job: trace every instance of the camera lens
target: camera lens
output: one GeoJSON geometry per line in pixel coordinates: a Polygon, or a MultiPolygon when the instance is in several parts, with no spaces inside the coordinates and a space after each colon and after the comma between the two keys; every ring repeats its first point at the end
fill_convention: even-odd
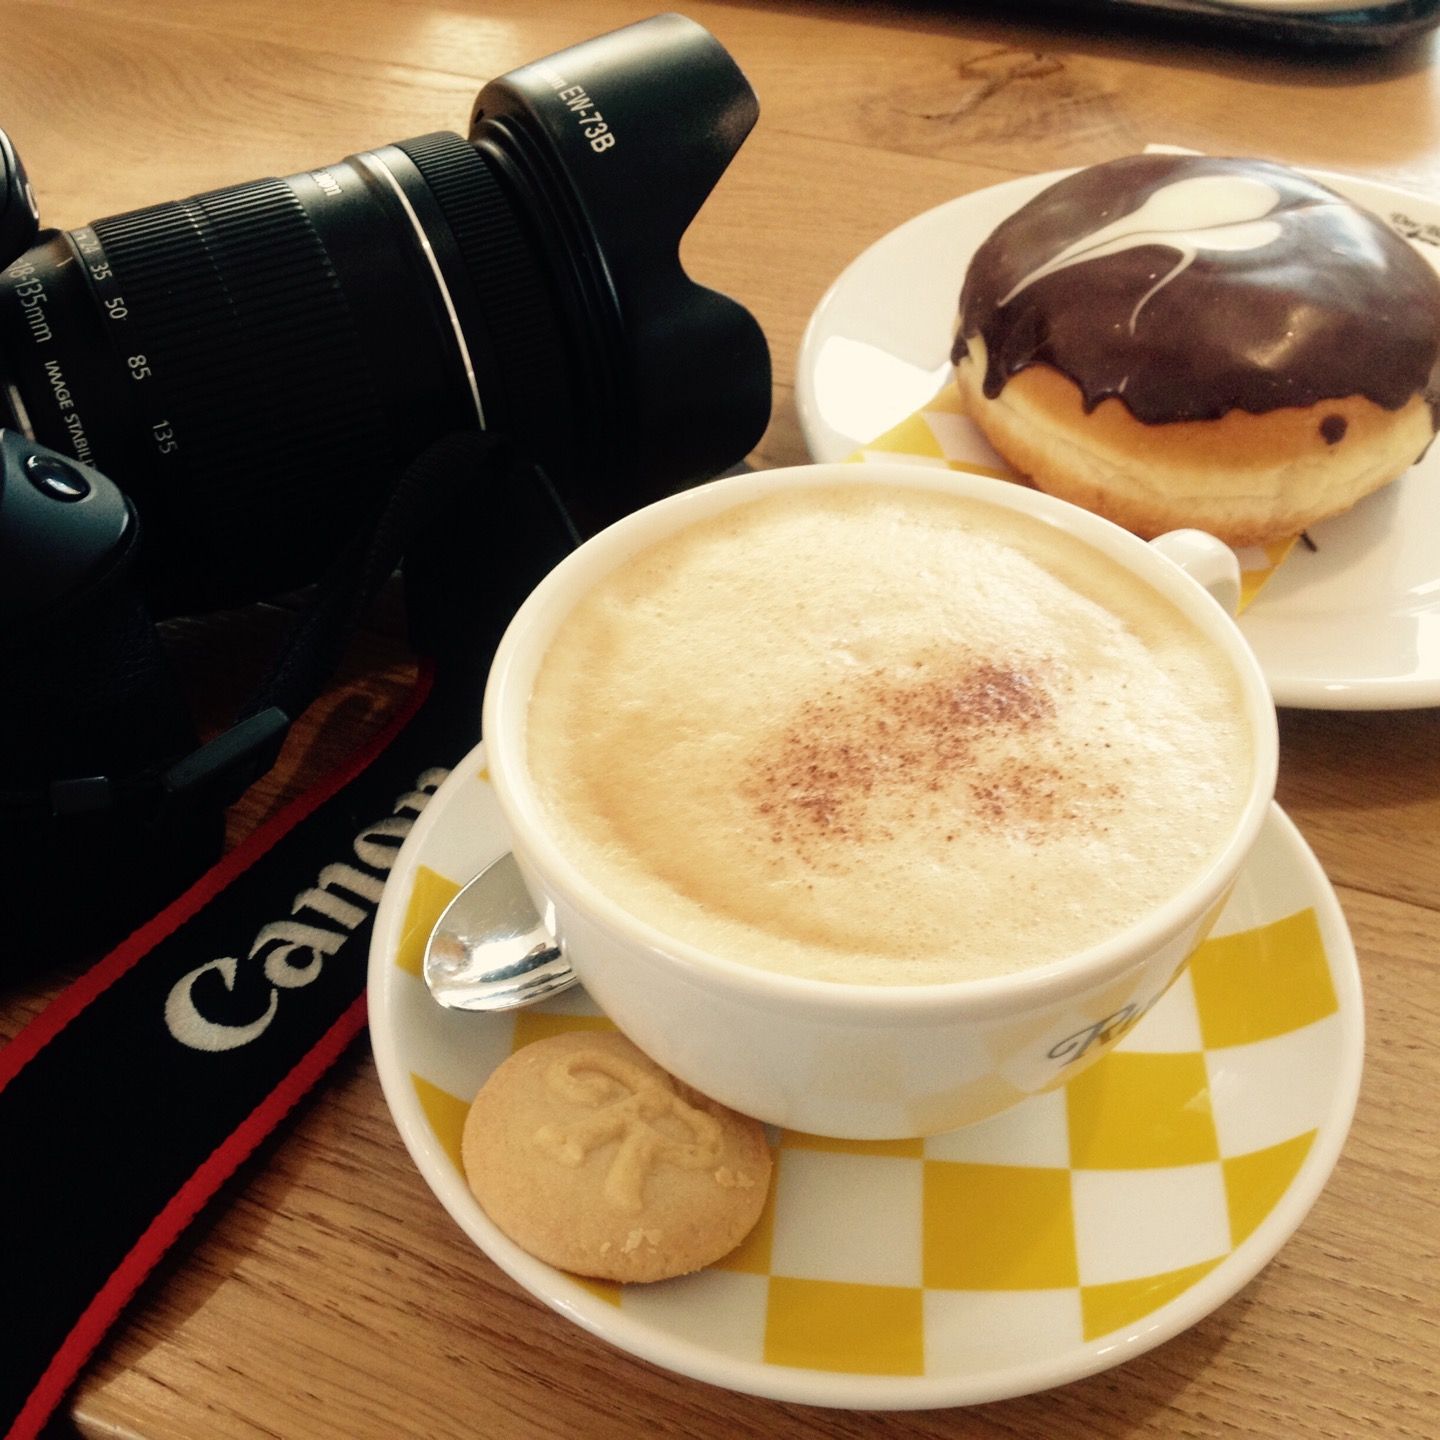
{"type": "Polygon", "coordinates": [[[140,511],[147,598],[161,614],[241,602],[312,580],[420,448],[457,428],[503,432],[540,465],[583,530],[743,456],[763,429],[769,406],[769,356],[754,320],[737,305],[686,280],[675,253],[682,231],[754,121],[755,99],[728,55],[698,25],[665,15],[590,42],[494,82],[483,90],[469,138],[443,132],[399,142],[284,179],[265,179],[47,234],[0,273],[0,421],[111,476],[140,511]],[[642,211],[637,195],[665,196],[642,211]]]}
{"type": "Polygon", "coordinates": [[[0,347],[36,438],[109,474],[131,495],[143,519],[148,570],[159,608],[208,607],[301,583],[393,477],[417,440],[479,425],[535,437],[542,463],[567,465],[585,430],[569,401],[560,296],[547,284],[516,208],[477,149],[454,134],[407,141],[286,179],[269,179],[134,212],[51,237],[5,270],[0,286],[0,347]],[[545,428],[541,419],[552,405],[566,422],[545,428]]]}
{"type": "Polygon", "coordinates": [[[413,241],[401,197],[424,186],[412,162],[390,188],[379,159],[359,159],[284,180],[265,180],[104,220],[48,240],[8,268],[0,284],[1,347],[34,437],[114,476],[142,513],[148,557],[164,556],[164,588],[171,603],[204,607],[250,596],[229,594],[233,583],[260,593],[302,581],[326,529],[339,535],[401,461],[406,437],[477,424],[457,335],[424,260],[456,248],[429,195],[409,201],[433,222],[428,254],[413,241]]]}

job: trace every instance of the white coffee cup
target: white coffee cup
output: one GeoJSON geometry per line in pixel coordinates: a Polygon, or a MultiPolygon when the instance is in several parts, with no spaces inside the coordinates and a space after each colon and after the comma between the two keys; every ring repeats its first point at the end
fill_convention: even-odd
{"type": "Polygon", "coordinates": [[[868,464],[799,467],[732,477],[677,494],[630,515],[580,546],[545,578],[517,612],[496,653],[484,700],[483,727],[489,771],[525,882],[594,1000],[639,1047],[688,1084],[739,1111],[790,1129],[852,1140],[915,1137],[974,1123],[1037,1093],[1064,1083],[1110,1048],[1160,997],[1213,925],[1263,824],[1274,791],[1278,751],[1275,709],[1260,667],[1228,613],[1239,591],[1235,557],[1213,538],[1186,531],[1148,544],[1090,513],[1022,486],[928,467],[868,464]],[[668,935],[618,905],[557,840],[528,769],[527,718],[535,678],[557,630],[583,595],[625,560],[704,517],[782,489],[841,484],[936,489],[1020,511],[1108,557],[1178,608],[1223,662],[1241,698],[1253,762],[1233,826],[1210,862],[1185,887],[1116,935],[1052,964],[1000,975],[932,984],[872,985],[814,979],[757,968],[668,935]]]}

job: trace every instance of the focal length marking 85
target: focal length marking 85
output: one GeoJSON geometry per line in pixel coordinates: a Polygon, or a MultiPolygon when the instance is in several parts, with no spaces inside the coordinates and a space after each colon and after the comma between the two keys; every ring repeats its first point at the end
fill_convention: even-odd
{"type": "Polygon", "coordinates": [[[92,289],[96,296],[116,353],[125,367],[125,372],[136,386],[137,409],[142,415],[141,422],[157,455],[164,457],[176,454],[181,446],[170,418],[156,411],[152,382],[156,378],[151,358],[138,344],[138,338],[126,332],[131,313],[100,240],[92,228],[84,227],[70,233],[92,289]]]}
{"type": "Polygon", "coordinates": [[[557,97],[574,116],[593,152],[603,153],[616,145],[616,136],[583,86],[571,82],[549,65],[539,64],[533,68],[554,88],[557,97]]]}

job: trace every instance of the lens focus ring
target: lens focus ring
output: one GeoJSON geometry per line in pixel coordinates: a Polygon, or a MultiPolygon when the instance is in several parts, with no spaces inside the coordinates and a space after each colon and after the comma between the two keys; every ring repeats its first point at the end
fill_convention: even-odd
{"type": "Polygon", "coordinates": [[[453,134],[443,132],[400,142],[396,147],[410,157],[425,181],[444,215],[475,300],[467,309],[486,334],[497,363],[498,403],[486,403],[492,426],[516,437],[555,431],[557,415],[568,415],[571,404],[570,372],[560,310],[537,260],[537,246],[521,225],[519,215],[483,157],[470,144],[453,134]]]}

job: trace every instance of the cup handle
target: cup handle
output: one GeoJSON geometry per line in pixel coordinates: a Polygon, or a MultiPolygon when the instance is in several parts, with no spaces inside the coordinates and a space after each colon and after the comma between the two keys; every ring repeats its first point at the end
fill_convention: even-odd
{"type": "Polygon", "coordinates": [[[1207,532],[1196,529],[1182,529],[1164,533],[1149,542],[1151,546],[1183,570],[1198,583],[1233,617],[1238,614],[1241,589],[1241,573],[1237,556],[1228,545],[1207,532]]]}

